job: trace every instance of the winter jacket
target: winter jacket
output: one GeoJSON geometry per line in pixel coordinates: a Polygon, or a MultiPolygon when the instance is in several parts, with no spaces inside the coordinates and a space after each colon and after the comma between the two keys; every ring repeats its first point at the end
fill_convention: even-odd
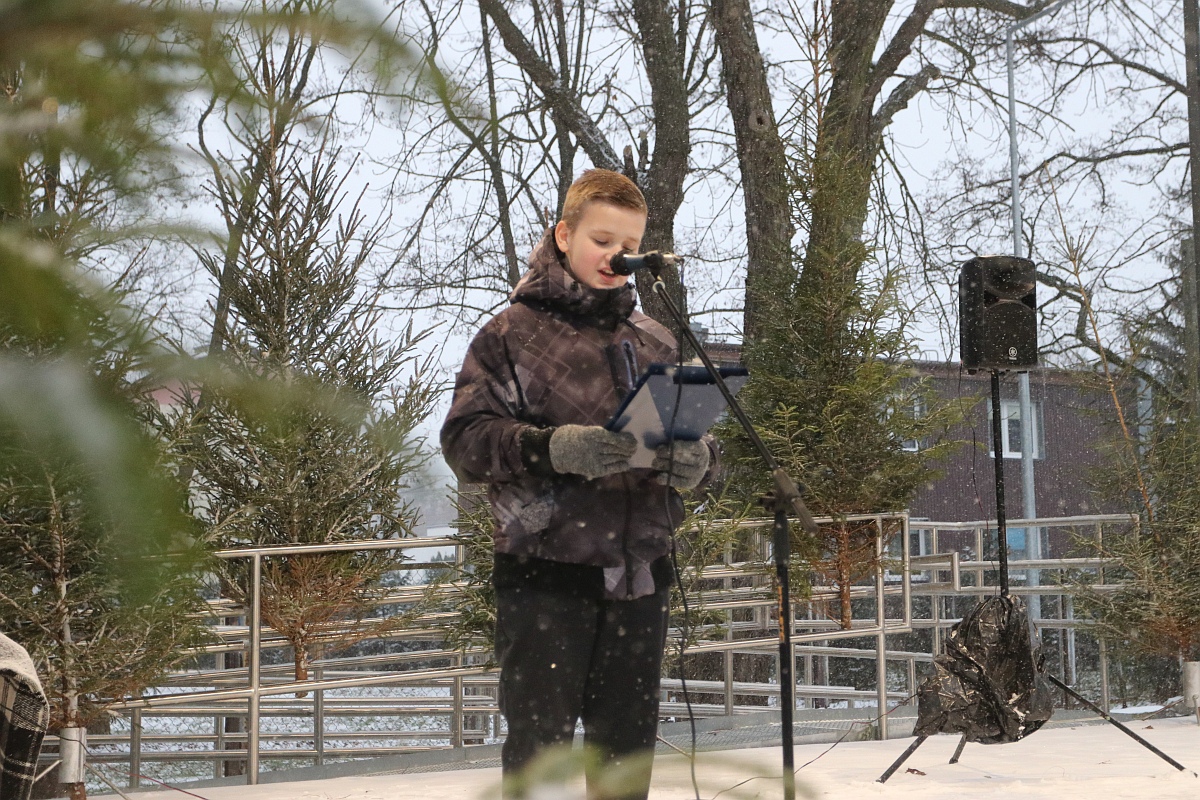
{"type": "Polygon", "coordinates": [[[633,286],[601,291],[577,282],[568,272],[550,230],[530,256],[528,270],[510,296],[511,305],[483,326],[470,346],[462,369],[457,377],[451,409],[440,433],[444,457],[462,482],[486,484],[495,521],[495,549],[498,554],[604,568],[605,597],[625,600],[655,591],[649,565],[669,552],[671,531],[683,518],[680,494],[658,483],[654,470],[634,469],[590,481],[579,475],[555,473],[549,462],[548,441],[556,425],[605,425],[649,362],[673,362],[677,357],[675,340],[663,326],[635,309],[633,286]]]}

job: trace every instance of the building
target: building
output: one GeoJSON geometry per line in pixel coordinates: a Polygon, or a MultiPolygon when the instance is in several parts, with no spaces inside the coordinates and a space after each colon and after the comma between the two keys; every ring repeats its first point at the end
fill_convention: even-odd
{"type": "MultiPolygon", "coordinates": [[[[1032,442],[1036,509],[1039,517],[1064,517],[1125,511],[1118,499],[1102,500],[1092,488],[1097,473],[1106,467],[1104,449],[1116,430],[1116,415],[1111,394],[1093,380],[1088,372],[1049,368],[1030,371],[1033,418],[1032,442]]],[[[939,476],[917,492],[909,508],[913,517],[949,522],[994,519],[996,513],[990,403],[990,373],[982,370],[971,376],[956,363],[919,362],[915,365],[917,373],[929,379],[937,396],[978,398],[962,424],[948,433],[951,438],[965,443],[937,465],[939,476]]],[[[1023,449],[1016,373],[1001,375],[1001,442],[1004,459],[1006,514],[1009,519],[1022,518],[1021,466],[1023,449]]],[[[923,443],[909,443],[913,449],[919,449],[923,443]]]]}
{"type": "MultiPolygon", "coordinates": [[[[1117,430],[1113,397],[1089,372],[1056,368],[1041,368],[1031,371],[1031,397],[1034,419],[1032,438],[1036,508],[1039,518],[1127,512],[1119,498],[1100,499],[1092,487],[1097,471],[1105,469],[1105,447],[1117,430]]],[[[914,376],[930,380],[932,391],[939,397],[976,399],[964,421],[945,435],[963,444],[935,465],[936,477],[918,490],[909,507],[911,517],[949,523],[996,519],[996,510],[990,402],[990,372],[982,371],[970,374],[957,362],[914,362],[914,376]]],[[[1004,456],[1006,515],[1009,519],[1022,518],[1022,442],[1017,373],[1001,375],[1001,442],[1004,456]]],[[[740,345],[706,341],[705,349],[718,366],[740,363],[740,345]]],[[[930,443],[914,441],[905,443],[906,449],[920,451],[930,443]]],[[[1134,418],[1134,402],[1130,400],[1125,416],[1134,418]]],[[[1013,531],[1012,544],[1019,550],[1020,534],[1013,531]]]]}

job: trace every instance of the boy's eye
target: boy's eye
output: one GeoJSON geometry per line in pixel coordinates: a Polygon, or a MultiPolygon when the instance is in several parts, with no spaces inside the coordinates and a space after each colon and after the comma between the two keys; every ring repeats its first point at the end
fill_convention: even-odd
{"type": "Polygon", "coordinates": [[[607,246],[609,243],[609,241],[605,240],[598,239],[594,239],[594,241],[597,245],[602,246],[607,246]]]}

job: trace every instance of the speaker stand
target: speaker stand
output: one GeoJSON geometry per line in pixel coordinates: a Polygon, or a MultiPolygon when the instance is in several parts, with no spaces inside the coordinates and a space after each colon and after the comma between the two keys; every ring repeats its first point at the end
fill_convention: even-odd
{"type": "MultiPolygon", "coordinates": [[[[1000,389],[1000,370],[991,369],[992,438],[994,457],[994,482],[996,501],[1000,593],[1002,597],[1009,595],[1008,562],[1003,465],[1003,450],[1000,389]]],[[[927,737],[922,736],[917,738],[881,776],[876,782],[885,783],[925,741],[927,737]]],[[[965,735],[960,741],[951,762],[955,764],[966,742],[965,735]]]]}
{"type": "MultiPolygon", "coordinates": [[[[1008,558],[1003,463],[1003,448],[999,370],[993,369],[991,376],[992,437],[993,441],[999,570],[1000,596],[1009,596],[1008,558]]],[[[1047,676],[1050,681],[1178,770],[1185,771],[1185,767],[1077,692],[1048,671],[1047,676]]],[[[881,776],[877,782],[885,783],[929,737],[919,736],[881,776]]],[[[963,734],[949,763],[957,763],[967,741],[963,734]]],[[[1022,446],[1031,446],[1031,443],[1022,442],[1022,446]]]]}
{"type": "MultiPolygon", "coordinates": [[[[1003,453],[1000,383],[1000,370],[991,369],[992,440],[994,459],[994,481],[996,505],[1000,596],[1009,596],[1008,552],[1007,541],[1003,453]]],[[[1028,446],[1028,443],[1022,442],[1022,446],[1028,446]]]]}

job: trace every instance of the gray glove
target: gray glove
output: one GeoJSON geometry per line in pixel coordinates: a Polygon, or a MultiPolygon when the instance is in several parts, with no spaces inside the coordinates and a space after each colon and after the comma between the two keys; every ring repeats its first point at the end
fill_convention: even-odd
{"type": "Polygon", "coordinates": [[[556,472],[581,474],[590,480],[629,469],[629,460],[636,450],[638,442],[632,434],[621,432],[611,432],[600,426],[564,425],[556,428],[549,441],[549,451],[551,464],[556,472]]]}
{"type": "Polygon", "coordinates": [[[695,488],[701,481],[709,468],[711,455],[708,445],[703,441],[691,441],[675,440],[673,447],[668,443],[656,447],[656,455],[651,468],[662,473],[657,477],[658,483],[680,489],[689,490],[695,488]],[[666,474],[670,467],[670,475],[666,474]]]}

